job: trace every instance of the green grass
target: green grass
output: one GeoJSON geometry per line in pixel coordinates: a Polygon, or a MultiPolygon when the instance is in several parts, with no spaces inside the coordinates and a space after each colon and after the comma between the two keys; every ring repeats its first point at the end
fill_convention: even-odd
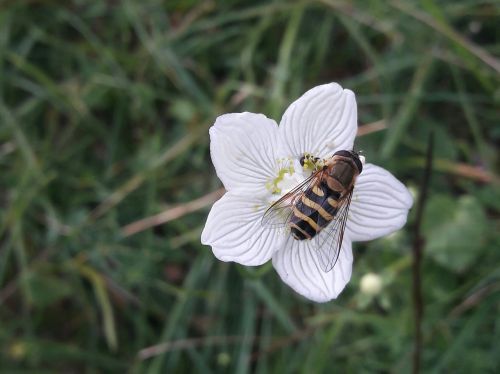
{"type": "Polygon", "coordinates": [[[0,1],[0,369],[5,372],[226,372],[230,373],[337,372],[410,372],[414,336],[411,291],[411,248],[415,211],[410,214],[409,224],[394,236],[356,245],[353,278],[338,300],[320,306],[304,300],[282,283],[269,264],[254,269],[217,261],[199,239],[209,206],[132,235],[123,235],[125,225],[204,196],[221,187],[209,159],[208,129],[218,114],[237,111],[261,112],[278,119],[287,105],[315,84],[336,81],[357,93],[360,125],[382,120],[388,128],[358,138],[356,147],[363,150],[369,161],[384,166],[417,191],[422,179],[428,132],[435,131],[435,165],[423,226],[427,241],[422,268],[425,309],[423,325],[423,368],[425,372],[494,372],[500,370],[500,206],[499,169],[500,119],[499,6],[496,1],[349,2],[340,0],[302,1],[145,1],[102,2],[0,1]],[[369,271],[382,275],[385,289],[373,299],[359,293],[360,278],[369,271]]]}

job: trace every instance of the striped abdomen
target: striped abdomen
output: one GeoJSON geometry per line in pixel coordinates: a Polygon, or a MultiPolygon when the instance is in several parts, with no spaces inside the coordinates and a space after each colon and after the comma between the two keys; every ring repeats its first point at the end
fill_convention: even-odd
{"type": "Polygon", "coordinates": [[[289,223],[293,237],[298,240],[310,239],[328,225],[333,219],[337,211],[338,202],[341,197],[341,191],[335,191],[330,188],[324,180],[320,183],[304,191],[300,199],[293,208],[292,218],[291,216],[289,223]]]}

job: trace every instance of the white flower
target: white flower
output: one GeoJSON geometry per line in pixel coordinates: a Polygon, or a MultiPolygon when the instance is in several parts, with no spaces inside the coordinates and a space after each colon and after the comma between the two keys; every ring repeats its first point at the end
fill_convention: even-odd
{"type": "Polygon", "coordinates": [[[413,200],[405,186],[386,170],[369,163],[365,164],[356,182],[339,258],[333,270],[328,272],[322,271],[311,240],[297,240],[279,230],[264,229],[261,225],[262,216],[268,207],[288,190],[308,176],[298,161],[306,152],[320,158],[330,158],[337,150],[352,150],[357,128],[357,110],[354,93],[333,83],[315,87],[304,94],[287,109],[279,125],[273,120],[261,114],[247,113],[233,113],[220,116],[210,130],[211,144],[211,157],[217,173],[228,193],[213,205],[201,237],[202,244],[211,246],[215,256],[222,261],[232,261],[249,266],[261,265],[271,259],[274,267],[283,281],[300,294],[316,302],[325,302],[337,297],[350,279],[352,270],[352,241],[365,241],[389,234],[401,228],[405,223],[413,200]]]}

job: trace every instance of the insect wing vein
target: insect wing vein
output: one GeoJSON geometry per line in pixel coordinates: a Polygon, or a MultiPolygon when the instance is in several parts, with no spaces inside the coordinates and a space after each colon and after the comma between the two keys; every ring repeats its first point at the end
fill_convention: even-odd
{"type": "Polygon", "coordinates": [[[353,191],[352,189],[339,204],[338,210],[333,221],[315,237],[315,245],[317,252],[320,265],[324,272],[328,272],[332,270],[336,264],[341,250],[346,224],[353,191]]]}
{"type": "Polygon", "coordinates": [[[264,214],[261,221],[261,225],[265,228],[278,228],[286,226],[288,224],[293,212],[293,208],[297,201],[300,201],[301,197],[304,193],[308,189],[322,178],[323,170],[321,170],[314,173],[293,189],[269,207],[264,214]]]}

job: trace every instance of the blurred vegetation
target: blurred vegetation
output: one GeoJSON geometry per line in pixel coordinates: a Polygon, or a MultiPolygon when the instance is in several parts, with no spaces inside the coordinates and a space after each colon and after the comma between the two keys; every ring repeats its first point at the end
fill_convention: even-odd
{"type": "Polygon", "coordinates": [[[230,373],[343,372],[410,372],[414,336],[411,273],[414,211],[405,230],[372,242],[356,244],[353,278],[338,300],[322,305],[309,303],[283,284],[269,264],[254,269],[217,261],[199,239],[209,207],[221,185],[209,160],[208,129],[218,114],[237,111],[262,112],[278,120],[288,104],[314,85],[335,81],[357,93],[360,124],[374,128],[356,141],[370,161],[389,169],[417,193],[423,170],[428,131],[434,130],[436,138],[434,170],[423,226],[427,241],[422,268],[425,313],[423,323],[423,368],[425,372],[498,372],[500,368],[500,191],[498,182],[500,131],[500,61],[500,4],[496,1],[300,1],[69,1],[0,0],[0,368],[5,372],[226,372],[230,373]],[[383,289],[376,295],[360,292],[360,279],[369,272],[382,276],[383,289]],[[166,211],[162,224],[127,232],[128,224],[166,211]]]}

